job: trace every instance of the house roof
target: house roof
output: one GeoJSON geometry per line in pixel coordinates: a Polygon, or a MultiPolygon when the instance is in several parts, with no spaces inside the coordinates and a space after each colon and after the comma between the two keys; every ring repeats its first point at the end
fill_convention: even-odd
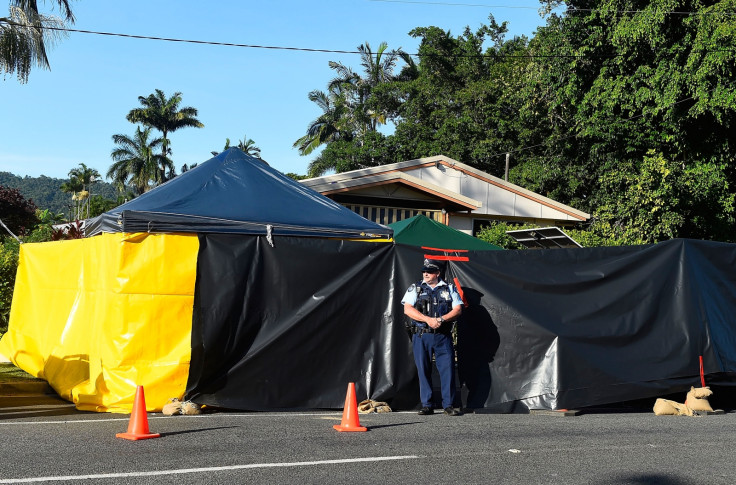
{"type": "MultiPolygon", "coordinates": [[[[516,212],[520,207],[535,204],[539,206],[540,217],[545,218],[543,214],[549,212],[549,219],[564,217],[571,220],[583,221],[591,218],[589,214],[536,193],[445,156],[440,155],[431,157],[422,158],[362,169],[326,176],[302,180],[301,183],[326,195],[350,192],[354,193],[377,184],[403,184],[451,203],[454,210],[482,211],[488,209],[493,214],[491,197],[487,192],[494,191],[497,200],[503,199],[504,212],[516,212]],[[467,180],[462,184],[456,180],[461,177],[476,181],[476,185],[488,187],[485,192],[472,189],[471,184],[467,180]],[[429,169],[436,169],[441,171],[442,176],[433,176],[429,169]],[[458,175],[446,177],[450,170],[458,175]]],[[[521,215],[512,213],[506,213],[503,215],[521,215]]]]}
{"type": "MultiPolygon", "coordinates": [[[[394,170],[372,174],[352,176],[356,171],[343,173],[344,177],[331,176],[302,180],[303,184],[325,195],[349,192],[354,193],[364,192],[370,188],[381,187],[386,188],[390,185],[396,184],[410,188],[422,193],[429,194],[444,201],[457,210],[475,210],[482,206],[481,202],[403,172],[394,170]]],[[[394,192],[390,190],[385,194],[389,198],[394,192]]],[[[377,195],[374,190],[371,195],[377,195]]]]}

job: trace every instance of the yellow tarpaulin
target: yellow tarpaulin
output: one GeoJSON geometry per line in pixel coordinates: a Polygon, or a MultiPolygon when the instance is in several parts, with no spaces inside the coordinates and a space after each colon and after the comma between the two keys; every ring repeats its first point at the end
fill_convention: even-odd
{"type": "Polygon", "coordinates": [[[188,377],[191,352],[191,327],[198,244],[197,235],[102,234],[91,238],[75,240],[22,245],[8,331],[0,341],[0,353],[26,372],[46,380],[61,397],[75,403],[79,410],[117,412],[131,412],[137,385],[144,385],[147,411],[158,411],[170,397],[183,398],[188,377]]]}

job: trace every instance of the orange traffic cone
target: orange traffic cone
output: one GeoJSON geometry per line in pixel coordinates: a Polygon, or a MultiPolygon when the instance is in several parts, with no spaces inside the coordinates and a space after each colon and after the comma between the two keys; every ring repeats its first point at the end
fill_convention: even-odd
{"type": "Polygon", "coordinates": [[[344,407],[343,417],[340,425],[334,425],[333,428],[339,431],[360,432],[367,431],[367,428],[360,426],[358,414],[356,394],[355,393],[355,384],[351,382],[348,386],[344,407]]]}
{"type": "Polygon", "coordinates": [[[133,408],[129,422],[128,428],[126,433],[117,433],[115,437],[131,440],[137,440],[161,437],[159,433],[150,433],[148,423],[143,386],[137,386],[133,408]]]}

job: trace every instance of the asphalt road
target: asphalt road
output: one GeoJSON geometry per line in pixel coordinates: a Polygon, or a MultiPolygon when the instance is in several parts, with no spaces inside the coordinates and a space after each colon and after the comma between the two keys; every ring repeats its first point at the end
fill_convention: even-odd
{"type": "Polygon", "coordinates": [[[114,437],[128,428],[128,415],[78,412],[72,405],[52,397],[0,397],[0,483],[103,483],[108,484],[147,483],[166,484],[301,483],[384,483],[643,484],[735,484],[734,439],[736,413],[699,417],[654,416],[651,412],[597,412],[572,417],[525,415],[466,414],[455,418],[443,415],[419,416],[412,412],[360,415],[360,423],[370,429],[363,433],[340,433],[332,428],[341,421],[341,412],[273,413],[209,413],[197,416],[148,415],[149,429],[162,437],[134,442],[114,437]]]}

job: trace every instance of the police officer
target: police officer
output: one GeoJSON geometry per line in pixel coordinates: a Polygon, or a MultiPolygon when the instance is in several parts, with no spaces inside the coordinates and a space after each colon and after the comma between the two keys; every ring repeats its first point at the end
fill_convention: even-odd
{"type": "Polygon", "coordinates": [[[432,356],[434,352],[436,365],[440,376],[442,400],[445,415],[454,416],[461,414],[453,406],[456,392],[455,385],[455,372],[454,351],[451,332],[452,322],[458,318],[462,310],[462,300],[453,285],[449,285],[440,278],[440,266],[437,261],[424,259],[423,277],[422,281],[409,287],[402,300],[405,315],[412,321],[409,328],[412,334],[413,351],[419,379],[421,407],[418,415],[429,415],[434,413],[432,406],[432,356]]]}

